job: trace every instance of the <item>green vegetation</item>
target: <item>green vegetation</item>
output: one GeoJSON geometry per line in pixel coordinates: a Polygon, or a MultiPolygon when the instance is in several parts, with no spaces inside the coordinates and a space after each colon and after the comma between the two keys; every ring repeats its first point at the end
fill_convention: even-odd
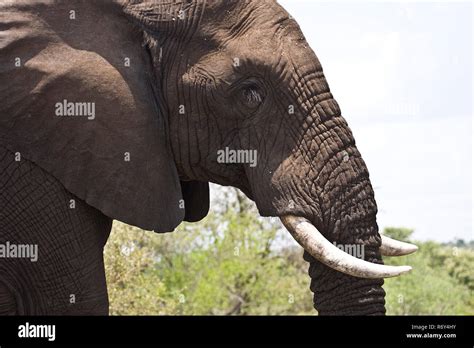
{"type": "MultiPolygon", "coordinates": [[[[474,275],[473,271],[474,261],[474,250],[470,248],[463,248],[431,242],[415,242],[419,247],[419,251],[412,255],[401,257],[386,259],[387,264],[397,265],[408,264],[414,267],[412,272],[397,278],[386,279],[384,287],[387,294],[386,300],[387,304],[387,313],[398,315],[410,314],[415,315],[422,314],[445,315],[474,315],[474,275]]],[[[408,232],[405,239],[409,237],[413,231],[405,229],[387,229],[383,232],[394,237],[399,233],[408,232]]]]}
{"type": "MultiPolygon", "coordinates": [[[[120,223],[115,223],[111,236],[106,246],[105,257],[111,314],[118,315],[150,314],[221,315],[314,315],[306,263],[302,258],[302,249],[292,240],[275,219],[260,218],[253,205],[235,191],[224,191],[224,202],[229,202],[217,212],[212,213],[200,223],[182,224],[174,233],[162,234],[148,232],[120,223]]],[[[474,264],[474,252],[472,246],[460,241],[446,245],[431,242],[416,243],[421,248],[416,254],[398,258],[385,258],[387,264],[411,264],[414,269],[412,273],[398,278],[385,280],[387,314],[474,314],[474,276],[472,271],[474,264]]],[[[410,240],[413,230],[402,228],[387,228],[384,233],[402,240],[410,240]]]]}

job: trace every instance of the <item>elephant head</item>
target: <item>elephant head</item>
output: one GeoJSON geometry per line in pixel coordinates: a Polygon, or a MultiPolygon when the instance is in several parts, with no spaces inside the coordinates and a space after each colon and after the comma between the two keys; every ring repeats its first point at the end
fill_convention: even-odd
{"type": "Polygon", "coordinates": [[[410,271],[408,266],[395,267],[383,265],[381,254],[401,255],[412,252],[417,248],[379,236],[376,220],[377,207],[367,168],[357,148],[352,134],[329,88],[318,59],[306,41],[298,25],[276,1],[154,1],[126,0],[92,3],[77,1],[56,5],[56,12],[48,11],[48,4],[16,4],[13,12],[3,11],[2,23],[16,29],[29,50],[24,52],[17,39],[0,43],[2,53],[1,94],[12,96],[0,106],[1,143],[35,162],[58,178],[67,189],[110,217],[159,232],[172,231],[182,220],[195,221],[205,217],[209,208],[208,182],[237,187],[255,202],[261,215],[279,217],[288,230],[305,249],[305,259],[310,262],[311,289],[314,293],[315,306],[321,314],[384,314],[383,279],[410,271]],[[76,110],[87,101],[95,107],[94,117],[65,117],[57,108],[76,110]],[[362,247],[362,258],[354,257],[333,244],[362,247]],[[35,16],[42,18],[33,25],[28,19],[35,16]],[[9,64],[19,57],[20,66],[9,64]]]}

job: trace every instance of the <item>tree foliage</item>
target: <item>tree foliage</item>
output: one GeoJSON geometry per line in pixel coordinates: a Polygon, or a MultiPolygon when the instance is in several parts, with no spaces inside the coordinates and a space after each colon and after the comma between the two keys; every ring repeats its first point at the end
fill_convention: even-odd
{"type": "MultiPolygon", "coordinates": [[[[473,279],[474,251],[470,249],[461,249],[457,247],[446,246],[433,242],[414,242],[419,246],[419,250],[414,254],[401,257],[384,259],[386,264],[396,265],[409,264],[414,268],[412,272],[397,278],[386,279],[384,288],[387,294],[386,300],[387,313],[401,315],[411,315],[424,314],[443,315],[454,314],[458,315],[467,314],[474,315],[473,279]]],[[[384,233],[393,237],[404,236],[404,240],[409,240],[413,230],[402,228],[385,229],[384,233]]]]}
{"type": "Polygon", "coordinates": [[[112,314],[135,314],[140,312],[138,306],[142,303],[143,313],[197,315],[315,314],[312,304],[312,297],[309,287],[308,266],[302,258],[302,249],[295,243],[288,239],[279,222],[269,219],[260,218],[251,204],[242,196],[234,191],[234,200],[219,212],[211,214],[200,223],[189,224],[185,223],[171,234],[159,234],[139,230],[121,223],[114,223],[112,234],[106,248],[106,268],[112,314]]]}

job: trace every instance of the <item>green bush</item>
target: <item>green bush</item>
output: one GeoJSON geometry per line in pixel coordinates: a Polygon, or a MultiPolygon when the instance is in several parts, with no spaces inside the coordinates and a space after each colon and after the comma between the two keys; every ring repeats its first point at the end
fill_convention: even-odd
{"type": "Polygon", "coordinates": [[[288,248],[287,232],[280,230],[281,225],[268,219],[259,218],[251,206],[241,207],[241,202],[221,214],[211,214],[201,222],[192,224],[184,223],[172,234],[159,234],[148,232],[119,223],[114,223],[114,227],[106,249],[106,269],[112,314],[169,314],[202,315],[315,314],[312,303],[307,266],[302,257],[302,249],[293,242],[288,248]]]}
{"type": "MultiPolygon", "coordinates": [[[[384,287],[387,294],[386,299],[387,314],[400,315],[455,315],[474,314],[474,305],[472,293],[473,278],[472,273],[474,262],[474,252],[468,249],[462,250],[432,242],[414,242],[420,247],[416,253],[402,257],[384,258],[385,264],[396,265],[408,264],[413,267],[412,272],[396,278],[386,279],[384,287]]],[[[408,240],[413,230],[391,228],[384,230],[384,233],[393,237],[404,235],[404,240],[408,240]]]]}
{"type": "Polygon", "coordinates": [[[166,296],[167,290],[161,280],[153,276],[152,272],[155,261],[153,257],[153,252],[146,246],[153,238],[150,232],[145,232],[137,228],[120,223],[114,223],[113,230],[106,246],[104,254],[108,287],[110,315],[138,315],[173,314],[176,310],[176,302],[166,296]]]}

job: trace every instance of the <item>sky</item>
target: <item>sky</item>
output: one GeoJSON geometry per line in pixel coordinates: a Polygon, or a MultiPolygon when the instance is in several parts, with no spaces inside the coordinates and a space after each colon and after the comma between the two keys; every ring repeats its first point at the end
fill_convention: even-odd
{"type": "Polygon", "coordinates": [[[388,226],[409,227],[415,229],[414,238],[420,240],[452,241],[457,238],[473,240],[473,193],[472,174],[473,170],[472,79],[472,4],[468,2],[393,2],[341,1],[323,2],[311,0],[278,0],[280,4],[297,20],[308,42],[321,62],[332,92],[353,132],[359,149],[369,169],[379,210],[378,222],[381,229],[388,226]]]}

